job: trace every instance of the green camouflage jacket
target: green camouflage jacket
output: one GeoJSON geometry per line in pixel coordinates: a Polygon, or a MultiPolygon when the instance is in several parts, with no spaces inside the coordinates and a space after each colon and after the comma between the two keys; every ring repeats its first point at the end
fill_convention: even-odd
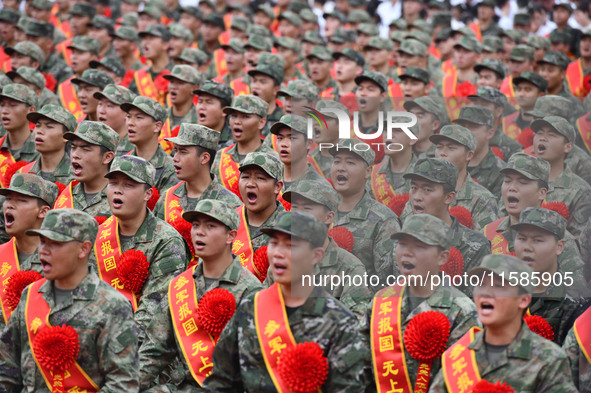
{"type": "Polygon", "coordinates": [[[578,176],[585,180],[587,183],[591,184],[591,157],[587,152],[578,146],[576,144],[571,151],[567,155],[565,161],[566,165],[578,176]]]}
{"type": "Polygon", "coordinates": [[[333,156],[327,157],[323,156],[318,148],[316,148],[310,152],[309,155],[316,160],[316,162],[320,168],[326,178],[330,178],[330,173],[332,165],[333,160],[333,156]]]}
{"type": "Polygon", "coordinates": [[[88,202],[87,201],[86,194],[82,183],[79,183],[72,187],[73,201],[73,207],[78,210],[84,211],[94,217],[97,216],[111,217],[111,213],[107,198],[106,187],[99,193],[95,194],[93,198],[88,202]]]}
{"type": "MultiPolygon", "coordinates": [[[[217,151],[217,152],[210,170],[215,176],[215,181],[220,181],[218,177],[219,171],[220,160],[221,160],[222,149],[217,151]]],[[[228,151],[228,153],[231,157],[234,162],[241,164],[242,160],[246,157],[246,155],[242,156],[238,154],[237,145],[238,144],[234,144],[228,151]]],[[[263,142],[258,148],[253,151],[260,152],[264,152],[269,153],[273,155],[278,156],[276,151],[274,150],[270,144],[266,144],[263,142]]]]}
{"type": "Polygon", "coordinates": [[[490,145],[492,147],[498,147],[503,155],[503,161],[507,162],[514,153],[520,152],[524,149],[521,144],[504,133],[503,134],[502,130],[500,125],[499,127],[492,139],[491,138],[490,145]]]}
{"type": "Polygon", "coordinates": [[[135,150],[135,145],[134,145],[130,142],[129,141],[127,133],[124,138],[120,140],[119,144],[118,144],[116,152],[116,156],[120,156],[125,155],[135,150]]]}
{"type": "Polygon", "coordinates": [[[591,364],[581,349],[574,332],[572,328],[568,333],[562,347],[568,357],[571,371],[575,386],[579,389],[580,393],[591,393],[591,364]]]}
{"type": "Polygon", "coordinates": [[[456,191],[456,196],[450,207],[456,206],[460,206],[469,210],[472,216],[472,229],[479,231],[483,229],[485,225],[499,219],[498,204],[496,197],[484,187],[476,182],[468,175],[462,189],[456,191]]]}
{"type": "Polygon", "coordinates": [[[179,120],[175,121],[172,111],[172,106],[167,109],[167,118],[170,119],[170,125],[171,129],[183,123],[191,123],[198,124],[198,118],[196,110],[194,105],[192,105],[187,114],[179,120]]]}
{"type": "Polygon", "coordinates": [[[41,108],[47,104],[50,104],[61,105],[61,103],[58,96],[47,88],[44,88],[42,91],[40,98],[39,97],[38,107],[41,108]]]}
{"type": "Polygon", "coordinates": [[[36,151],[35,146],[34,135],[31,131],[30,135],[19,150],[14,150],[10,149],[9,139],[7,135],[4,141],[0,146],[0,150],[8,150],[12,155],[16,161],[21,161],[32,162],[39,158],[40,154],[36,151]]]}
{"type": "Polygon", "coordinates": [[[73,71],[56,51],[52,51],[51,53],[44,63],[40,70],[42,72],[47,75],[53,75],[58,83],[62,83],[73,75],[73,71]]]}
{"type": "MultiPolygon", "coordinates": [[[[416,155],[413,154],[409,163],[409,164],[404,172],[392,172],[389,165],[389,157],[385,156],[383,161],[384,165],[378,170],[378,174],[385,174],[388,184],[394,189],[394,191],[397,195],[400,194],[409,193],[410,187],[410,182],[403,178],[404,174],[414,171],[414,165],[418,159],[416,155]]],[[[366,189],[375,200],[375,196],[373,192],[371,179],[366,182],[366,189]]]]}
{"type": "MultiPolygon", "coordinates": [[[[177,184],[179,181],[176,176],[175,170],[172,157],[165,152],[159,144],[157,151],[149,161],[156,169],[155,176],[155,187],[158,189],[160,193],[177,184]]],[[[132,153],[132,156],[136,154],[135,148],[132,153]]]]}
{"type": "Polygon", "coordinates": [[[481,185],[489,190],[492,194],[498,198],[501,196],[501,188],[504,177],[499,171],[505,167],[505,163],[493,153],[491,149],[489,149],[488,153],[478,166],[473,167],[469,166],[468,169],[469,174],[481,185]]]}
{"type": "Polygon", "coordinates": [[[42,170],[41,165],[41,158],[37,159],[32,167],[28,172],[32,174],[35,174],[48,181],[55,182],[59,182],[67,186],[74,178],[71,164],[69,155],[65,153],[62,159],[58,165],[53,172],[46,172],[42,170]]]}

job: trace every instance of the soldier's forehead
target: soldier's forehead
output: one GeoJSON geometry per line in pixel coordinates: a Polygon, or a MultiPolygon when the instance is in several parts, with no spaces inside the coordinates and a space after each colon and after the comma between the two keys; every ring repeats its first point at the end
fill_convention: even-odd
{"type": "Polygon", "coordinates": [[[518,229],[517,228],[517,233],[524,234],[524,235],[543,236],[545,237],[546,235],[551,236],[554,238],[553,234],[543,229],[528,223],[520,223],[520,225],[518,229]]]}
{"type": "Polygon", "coordinates": [[[343,150],[338,150],[335,154],[335,159],[339,158],[344,159],[353,159],[360,162],[365,163],[365,162],[362,157],[361,157],[357,154],[347,149],[341,149],[343,150]]]}
{"type": "Polygon", "coordinates": [[[537,180],[528,178],[519,172],[515,170],[511,169],[507,169],[504,173],[505,178],[510,178],[512,179],[516,178],[516,179],[525,181],[530,182],[537,182],[537,180]]]}

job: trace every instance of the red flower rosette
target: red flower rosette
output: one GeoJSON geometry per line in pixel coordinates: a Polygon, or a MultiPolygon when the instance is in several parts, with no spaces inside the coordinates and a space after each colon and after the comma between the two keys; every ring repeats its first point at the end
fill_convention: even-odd
{"type": "Polygon", "coordinates": [[[333,227],[328,231],[328,235],[336,242],[339,247],[344,249],[348,251],[348,252],[352,252],[353,248],[355,244],[353,235],[347,228],[343,227],[333,227]]]}
{"type": "Polygon", "coordinates": [[[214,337],[218,338],[224,328],[233,315],[236,309],[236,301],[233,295],[226,289],[220,288],[216,288],[209,291],[199,300],[197,314],[198,325],[214,337]]]}
{"type": "Polygon", "coordinates": [[[278,372],[282,380],[289,389],[296,393],[304,393],[315,392],[323,385],[327,378],[329,369],[328,364],[328,359],[324,357],[322,348],[317,344],[313,342],[304,342],[284,349],[279,359],[278,368],[278,372]]]}
{"type": "Polygon", "coordinates": [[[512,393],[516,391],[510,387],[512,386],[505,383],[498,381],[494,384],[482,378],[474,387],[471,393],[512,393]]]}
{"type": "MultiPolygon", "coordinates": [[[[412,318],[404,332],[404,347],[414,359],[419,361],[419,369],[426,370],[430,373],[432,361],[438,358],[442,355],[446,348],[450,332],[450,323],[446,316],[442,313],[437,311],[427,311],[417,314],[412,318]]],[[[428,388],[430,376],[425,381],[419,373],[416,382],[424,383],[428,388]]]]}
{"type": "Polygon", "coordinates": [[[149,263],[144,253],[138,250],[132,249],[124,252],[121,256],[117,264],[117,274],[126,288],[135,294],[140,293],[148,275],[149,269],[149,263]]]}
{"type": "Polygon", "coordinates": [[[554,332],[551,326],[543,317],[536,315],[526,315],[523,319],[527,325],[530,330],[547,339],[553,342],[554,336],[554,332]]]}
{"type": "Polygon", "coordinates": [[[471,229],[472,229],[473,223],[472,217],[470,211],[464,207],[460,206],[454,206],[449,209],[449,211],[450,215],[454,216],[460,223],[461,224],[471,229]]]}
{"type": "Polygon", "coordinates": [[[270,266],[268,258],[267,251],[268,246],[265,245],[257,249],[254,253],[253,258],[253,262],[256,269],[260,272],[260,276],[256,277],[262,282],[266,279],[269,267],[270,266]]]}
{"type": "Polygon", "coordinates": [[[566,219],[568,221],[570,214],[569,210],[565,203],[556,201],[557,202],[546,202],[542,204],[542,208],[552,210],[556,212],[566,219]]]}
{"type": "Polygon", "coordinates": [[[459,97],[467,97],[471,95],[475,95],[477,91],[477,86],[468,81],[464,81],[456,86],[456,95],[459,97]]]}
{"type": "Polygon", "coordinates": [[[583,95],[586,97],[591,91],[591,75],[586,75],[583,80],[583,87],[584,91],[583,95]]]}
{"type": "Polygon", "coordinates": [[[62,183],[58,182],[54,182],[54,183],[58,188],[58,197],[65,189],[66,187],[67,186],[62,183]]]}
{"type": "Polygon", "coordinates": [[[74,328],[66,325],[60,326],[52,326],[44,328],[38,333],[33,342],[33,348],[37,361],[45,368],[54,373],[62,374],[72,366],[78,357],[80,347],[79,343],[78,334],[74,328]]]}
{"type": "Polygon", "coordinates": [[[35,271],[29,270],[22,270],[15,273],[10,277],[5,289],[6,293],[6,301],[9,309],[14,310],[18,306],[23,290],[30,284],[42,278],[41,274],[35,271]]]}
{"type": "Polygon", "coordinates": [[[504,160],[504,155],[502,151],[501,151],[499,147],[493,146],[491,149],[494,155],[501,159],[502,160],[504,160]]]}
{"type": "Polygon", "coordinates": [[[524,149],[533,145],[533,140],[534,134],[530,127],[526,127],[517,138],[516,140],[521,144],[524,149]]]}
{"type": "Polygon", "coordinates": [[[282,198],[281,197],[280,201],[286,211],[291,211],[291,203],[287,201],[282,198]]]}
{"type": "Polygon", "coordinates": [[[6,170],[2,179],[2,183],[5,184],[6,188],[8,188],[10,184],[10,182],[14,174],[18,172],[19,169],[29,164],[28,162],[24,161],[18,161],[16,162],[11,164],[7,166],[6,170]]]}
{"type": "Polygon", "coordinates": [[[149,200],[147,204],[147,207],[152,211],[153,211],[160,197],[160,195],[158,190],[156,187],[152,187],[152,192],[153,192],[152,196],[149,200]]]}
{"type": "Polygon", "coordinates": [[[177,218],[171,221],[170,224],[183,238],[189,246],[192,256],[195,256],[195,251],[194,246],[192,241],[191,232],[192,225],[181,217],[177,217],[177,218]]]}
{"type": "Polygon", "coordinates": [[[464,266],[464,260],[462,255],[460,251],[456,248],[452,246],[449,251],[449,256],[447,262],[442,266],[440,270],[446,274],[452,277],[460,276],[463,274],[464,266]]]}
{"type": "Polygon", "coordinates": [[[94,217],[98,224],[100,225],[104,223],[108,218],[109,217],[103,216],[96,216],[94,217]]]}
{"type": "Polygon", "coordinates": [[[403,193],[405,194],[399,194],[392,198],[389,203],[388,206],[399,218],[403,211],[405,206],[409,199],[409,194],[407,193],[403,193]]]}

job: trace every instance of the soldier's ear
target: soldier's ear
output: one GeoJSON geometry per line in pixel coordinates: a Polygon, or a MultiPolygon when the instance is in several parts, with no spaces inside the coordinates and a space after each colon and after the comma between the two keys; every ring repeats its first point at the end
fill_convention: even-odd
{"type": "Polygon", "coordinates": [[[449,257],[449,250],[444,250],[440,252],[439,252],[437,264],[439,265],[437,266],[443,266],[447,261],[449,257]]]}
{"type": "Polygon", "coordinates": [[[40,208],[38,213],[37,216],[38,219],[44,219],[47,213],[51,208],[50,206],[46,205],[45,205],[40,208]]]}
{"type": "Polygon", "coordinates": [[[227,232],[226,245],[232,245],[232,244],[235,239],[237,235],[237,230],[230,230],[227,232]]]}
{"type": "Polygon", "coordinates": [[[521,294],[523,295],[519,295],[519,301],[518,303],[519,309],[525,311],[529,306],[531,302],[532,297],[531,294],[521,294]]]}
{"type": "Polygon", "coordinates": [[[558,240],[557,245],[557,253],[556,251],[557,256],[562,254],[562,251],[563,253],[565,247],[565,243],[564,239],[560,239],[562,240],[558,240]]]}
{"type": "Polygon", "coordinates": [[[314,266],[322,260],[325,254],[325,252],[324,248],[320,247],[317,247],[313,249],[312,265],[314,266]]]}
{"type": "Polygon", "coordinates": [[[571,142],[567,142],[564,146],[564,147],[563,151],[565,155],[569,153],[573,148],[573,143],[571,142]]]}
{"type": "Polygon", "coordinates": [[[80,244],[80,247],[78,253],[78,259],[83,259],[87,258],[91,251],[93,247],[92,248],[92,243],[89,241],[85,241],[80,244]]]}
{"type": "Polygon", "coordinates": [[[144,201],[146,201],[146,202],[150,200],[153,194],[153,190],[151,186],[150,188],[146,189],[144,195],[144,201]]]}

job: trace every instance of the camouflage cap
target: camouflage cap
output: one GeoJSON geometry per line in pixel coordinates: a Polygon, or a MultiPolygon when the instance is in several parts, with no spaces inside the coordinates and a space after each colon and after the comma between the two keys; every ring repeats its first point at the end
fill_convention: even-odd
{"type": "Polygon", "coordinates": [[[372,21],[371,17],[367,11],[363,10],[356,9],[350,11],[347,20],[348,23],[369,23],[372,21]]]}
{"type": "Polygon", "coordinates": [[[420,19],[415,19],[413,22],[408,24],[409,28],[416,28],[418,29],[422,32],[426,33],[430,35],[432,31],[431,24],[425,20],[418,18],[420,19]]]}
{"type": "Polygon", "coordinates": [[[480,106],[474,105],[466,105],[461,108],[459,116],[457,119],[453,120],[453,123],[459,124],[461,125],[467,122],[468,123],[480,125],[484,125],[492,127],[494,120],[494,115],[492,111],[486,108],[480,106]]]}
{"type": "Polygon", "coordinates": [[[394,48],[393,41],[389,39],[380,37],[378,36],[375,36],[371,37],[368,43],[363,49],[366,50],[370,48],[374,48],[382,50],[392,51],[394,48]]]}
{"type": "MultiPolygon", "coordinates": [[[[351,48],[344,48],[341,52],[337,52],[333,53],[333,58],[336,60],[343,56],[348,58],[353,61],[358,65],[363,67],[365,64],[365,60],[362,54],[355,50],[351,48]]],[[[392,41],[387,40],[390,42],[392,41]]]]}
{"type": "Polygon", "coordinates": [[[111,35],[114,37],[120,38],[122,39],[135,42],[137,43],[139,40],[139,36],[137,32],[134,28],[127,26],[121,26],[111,35]]]}
{"type": "Polygon", "coordinates": [[[45,58],[44,53],[41,48],[32,42],[28,41],[23,41],[18,43],[13,47],[9,47],[5,48],[5,53],[12,57],[14,53],[17,53],[30,57],[41,65],[43,65],[45,58]]]}
{"type": "Polygon", "coordinates": [[[557,116],[546,116],[545,118],[539,119],[533,121],[530,126],[531,130],[535,133],[543,127],[549,127],[558,133],[562,135],[570,142],[575,142],[576,138],[577,132],[573,126],[563,117],[557,116]]]}
{"type": "Polygon", "coordinates": [[[138,12],[139,15],[145,14],[156,20],[160,21],[161,18],[163,14],[163,12],[158,6],[154,5],[146,4],[141,11],[138,12]]]}
{"type": "Polygon", "coordinates": [[[351,153],[359,157],[369,166],[373,166],[375,159],[375,153],[373,149],[366,143],[354,138],[340,140],[338,144],[334,147],[329,150],[330,154],[335,157],[342,152],[351,153]]]}
{"type": "Polygon", "coordinates": [[[254,34],[249,36],[248,40],[244,46],[245,49],[252,48],[262,51],[270,52],[273,47],[273,41],[270,37],[254,34]]]}
{"type": "Polygon", "coordinates": [[[179,38],[189,43],[193,43],[194,38],[192,32],[182,24],[175,22],[168,24],[168,27],[171,37],[174,37],[179,38]]]}
{"type": "Polygon", "coordinates": [[[454,45],[454,48],[460,48],[460,47],[472,52],[481,53],[482,49],[481,45],[479,41],[472,37],[467,36],[463,35],[460,39],[457,44],[454,45]]]}
{"type": "Polygon", "coordinates": [[[406,67],[406,71],[398,76],[402,80],[409,78],[415,79],[420,81],[428,85],[430,82],[430,73],[426,69],[419,67],[406,67]]]}
{"type": "Polygon", "coordinates": [[[347,18],[345,14],[335,8],[333,11],[329,12],[325,12],[323,15],[324,19],[326,19],[330,17],[338,19],[343,25],[347,22],[347,18]]]}
{"type": "Polygon", "coordinates": [[[318,89],[311,81],[302,79],[296,79],[288,82],[287,86],[282,88],[278,91],[277,96],[286,96],[291,97],[297,99],[304,99],[308,101],[313,101],[318,98],[318,89]]]}
{"type": "Polygon", "coordinates": [[[0,99],[3,98],[8,98],[20,102],[24,103],[30,106],[36,107],[38,103],[38,98],[34,91],[27,86],[20,84],[11,83],[5,86],[4,86],[0,95],[0,99]]]}
{"type": "Polygon", "coordinates": [[[109,18],[103,15],[95,15],[91,21],[92,22],[88,25],[95,28],[104,29],[108,30],[111,35],[114,31],[114,25],[113,21],[109,18]]]}
{"type": "Polygon", "coordinates": [[[256,152],[256,151],[247,154],[240,166],[238,171],[242,172],[250,167],[255,166],[260,168],[272,178],[278,181],[283,181],[283,171],[284,167],[283,164],[276,155],[265,152],[256,152]]]}
{"type": "Polygon", "coordinates": [[[95,16],[96,12],[96,8],[93,6],[87,3],[75,3],[69,12],[70,15],[87,16],[91,18],[95,16]]]}
{"type": "Polygon", "coordinates": [[[275,19],[275,13],[272,6],[268,4],[261,4],[259,5],[258,5],[255,11],[256,12],[262,12],[267,16],[272,19],[275,19]]]}
{"type": "Polygon", "coordinates": [[[406,20],[402,18],[397,19],[395,18],[389,23],[389,27],[391,28],[394,27],[398,30],[402,31],[406,31],[408,28],[408,24],[406,20]]]}
{"type": "MultiPolygon", "coordinates": [[[[490,273],[500,276],[508,277],[512,274],[517,274],[517,277],[521,277],[521,274],[527,275],[527,277],[532,277],[533,271],[529,265],[512,255],[500,254],[490,254],[485,256],[479,266],[470,270],[468,273],[469,276],[481,276],[490,273]]],[[[510,286],[519,286],[528,293],[533,293],[535,286],[532,284],[533,280],[505,280],[505,283],[510,286]]],[[[486,280],[483,282],[490,282],[490,280],[486,280]]]]}
{"type": "Polygon", "coordinates": [[[301,18],[297,13],[290,11],[285,11],[281,13],[280,13],[277,18],[280,22],[282,20],[287,20],[288,22],[297,27],[301,27],[302,23],[302,19],[301,18]]]}
{"type": "Polygon", "coordinates": [[[427,55],[427,47],[421,42],[415,39],[405,39],[400,43],[400,47],[396,50],[399,52],[405,53],[410,55],[423,57],[427,55]]]}
{"type": "MultiPolygon", "coordinates": [[[[311,10],[307,8],[304,9],[299,12],[299,15],[302,20],[303,21],[318,24],[318,16],[311,10]]],[[[274,18],[274,16],[271,17],[274,18]]]]}
{"type": "Polygon", "coordinates": [[[535,49],[542,49],[547,50],[550,48],[551,44],[550,40],[548,38],[536,35],[534,35],[527,38],[526,43],[535,49]]]}
{"type": "Polygon", "coordinates": [[[237,230],[240,223],[240,218],[237,212],[225,202],[220,200],[207,199],[205,200],[200,200],[192,211],[185,211],[182,215],[183,219],[191,223],[200,215],[204,215],[220,222],[226,226],[231,230],[237,230]]]}
{"type": "Polygon", "coordinates": [[[181,14],[186,13],[191,15],[200,20],[204,19],[203,18],[203,12],[198,7],[194,6],[185,6],[181,8],[181,14]]]}
{"type": "Polygon", "coordinates": [[[6,22],[15,25],[17,24],[20,17],[21,17],[21,13],[17,10],[9,8],[3,8],[1,9],[0,10],[0,21],[6,22]]]}
{"type": "Polygon", "coordinates": [[[246,34],[248,38],[249,37],[255,35],[265,37],[272,38],[272,34],[271,31],[264,26],[257,24],[252,24],[248,26],[246,34]]]}
{"type": "Polygon", "coordinates": [[[137,95],[133,92],[127,88],[119,85],[111,84],[107,84],[101,92],[94,92],[93,97],[97,99],[104,98],[120,106],[124,103],[132,103],[137,95]]]}
{"type": "Polygon", "coordinates": [[[431,20],[434,27],[440,26],[449,27],[451,26],[452,17],[452,13],[448,11],[442,11],[440,12],[436,12],[432,13],[431,20]]]}
{"type": "Polygon", "coordinates": [[[271,126],[270,133],[278,135],[281,128],[286,128],[286,127],[294,131],[302,134],[307,135],[307,119],[301,116],[289,114],[281,117],[280,120],[271,126]]]}
{"type": "Polygon", "coordinates": [[[1,73],[0,74],[0,89],[1,89],[5,86],[12,83],[11,79],[6,76],[5,74],[1,73]]]}
{"type": "Polygon", "coordinates": [[[309,42],[317,45],[321,45],[325,44],[323,39],[318,32],[314,31],[305,31],[303,39],[302,37],[302,42],[309,42]]]}
{"type": "Polygon", "coordinates": [[[526,71],[521,73],[519,77],[513,78],[513,85],[516,86],[520,83],[525,81],[530,83],[537,87],[541,92],[546,92],[548,84],[547,80],[540,75],[532,71],[526,71]]]}
{"type": "Polygon", "coordinates": [[[275,41],[275,47],[281,47],[289,49],[296,53],[299,53],[300,49],[300,42],[297,40],[293,38],[289,37],[277,37],[275,41]]]}
{"type": "Polygon", "coordinates": [[[434,41],[437,45],[437,43],[451,38],[452,32],[451,28],[447,27],[443,27],[445,28],[440,29],[435,38],[434,41]]]}
{"type": "Polygon", "coordinates": [[[227,114],[232,114],[233,112],[237,112],[249,114],[254,114],[266,119],[268,110],[268,103],[261,98],[257,96],[251,95],[242,95],[234,98],[232,105],[224,108],[223,112],[227,114]]]}
{"type": "Polygon", "coordinates": [[[514,15],[513,21],[513,25],[516,26],[529,26],[531,23],[531,17],[529,14],[525,13],[519,13],[514,15]]]}
{"type": "Polygon", "coordinates": [[[330,109],[336,109],[341,111],[345,113],[349,118],[350,114],[349,109],[344,105],[337,101],[329,100],[320,100],[316,102],[315,109],[320,112],[326,117],[338,119],[338,116],[330,109]]]}
{"type": "Polygon", "coordinates": [[[531,116],[535,118],[541,118],[552,115],[567,118],[572,114],[572,101],[565,97],[554,95],[544,95],[536,100],[533,110],[524,113],[531,116]]]}
{"type": "Polygon", "coordinates": [[[15,27],[15,28],[24,32],[27,30],[28,26],[28,24],[35,20],[35,19],[29,17],[25,15],[22,15],[19,19],[15,27]]]}
{"type": "Polygon", "coordinates": [[[448,185],[455,189],[458,175],[458,169],[451,163],[445,160],[437,158],[424,158],[418,160],[415,164],[413,170],[403,175],[404,179],[411,179],[417,177],[419,177],[435,183],[448,185]]]}
{"type": "Polygon", "coordinates": [[[166,140],[177,145],[184,146],[196,146],[215,151],[217,148],[221,133],[205,126],[191,123],[182,123],[179,128],[178,137],[164,138],[166,140]]]}
{"type": "Polygon", "coordinates": [[[128,112],[134,108],[139,110],[152,117],[155,121],[164,123],[167,117],[167,112],[165,108],[157,101],[149,97],[141,96],[137,96],[132,103],[124,103],[121,105],[121,109],[126,112],[128,112]]]}
{"type": "Polygon", "coordinates": [[[546,161],[536,157],[523,153],[515,153],[510,157],[506,167],[500,170],[501,173],[506,173],[509,171],[514,171],[531,180],[541,180],[547,184],[548,182],[550,170],[550,164],[546,161]]]}
{"type": "Polygon", "coordinates": [[[175,79],[191,84],[198,86],[203,82],[203,78],[200,72],[193,67],[189,65],[175,65],[170,74],[164,75],[164,79],[170,80],[175,79]]]}
{"type": "Polygon", "coordinates": [[[121,26],[125,26],[130,27],[136,28],[135,27],[139,21],[139,14],[136,12],[130,12],[125,14],[124,14],[121,19],[121,26]]]}
{"type": "Polygon", "coordinates": [[[97,39],[86,36],[76,36],[72,38],[72,39],[67,49],[73,49],[90,52],[98,55],[100,48],[101,44],[97,39]]]}
{"type": "Polygon", "coordinates": [[[500,35],[503,37],[506,37],[518,44],[522,42],[524,37],[525,37],[525,33],[520,30],[517,30],[507,29],[502,31],[500,35]]]}
{"type": "Polygon", "coordinates": [[[487,101],[496,105],[497,106],[503,107],[507,101],[506,96],[499,90],[495,88],[488,86],[479,86],[476,91],[476,94],[467,96],[472,101],[478,101],[475,99],[481,99],[487,101]]]}
{"type": "Polygon", "coordinates": [[[562,30],[559,30],[555,29],[550,33],[549,38],[551,42],[551,43],[555,44],[556,43],[562,43],[569,44],[572,38],[570,33],[566,31],[562,30]]]}
{"type": "Polygon", "coordinates": [[[485,36],[484,38],[483,36],[482,49],[484,51],[494,53],[502,52],[504,46],[503,42],[501,38],[497,36],[485,36]]]}
{"type": "Polygon", "coordinates": [[[551,233],[559,239],[563,239],[565,235],[567,223],[567,220],[558,213],[549,209],[538,207],[528,207],[521,211],[518,223],[511,226],[511,229],[517,230],[521,227],[526,226],[533,226],[551,233]]]}
{"type": "Polygon", "coordinates": [[[105,71],[96,69],[86,69],[82,74],[81,78],[73,78],[70,82],[77,85],[81,83],[84,83],[104,89],[108,84],[114,84],[113,80],[105,71]]]}
{"type": "Polygon", "coordinates": [[[450,226],[440,219],[429,214],[412,214],[404,222],[400,231],[391,235],[392,239],[398,240],[406,236],[410,236],[430,246],[439,246],[447,250],[451,247],[452,237],[452,231],[450,226]]]}
{"type": "Polygon", "coordinates": [[[340,199],[338,194],[334,188],[329,183],[319,180],[310,180],[306,179],[297,181],[282,195],[283,199],[291,203],[293,198],[297,198],[299,196],[303,197],[315,203],[326,206],[330,211],[337,212],[340,199]]]}
{"type": "Polygon", "coordinates": [[[501,61],[493,59],[486,59],[481,62],[477,63],[474,67],[475,72],[479,73],[481,70],[486,69],[490,70],[496,73],[500,80],[505,78],[505,66],[501,61]]]}
{"type": "Polygon", "coordinates": [[[78,138],[92,144],[102,146],[110,151],[115,152],[120,140],[119,134],[106,124],[94,121],[82,121],[78,126],[75,132],[68,131],[64,134],[64,138],[71,141],[78,138]]]}
{"type": "Polygon", "coordinates": [[[44,105],[38,110],[27,114],[27,120],[33,123],[37,123],[38,120],[42,118],[46,118],[62,125],[66,128],[67,131],[72,132],[75,130],[78,124],[75,116],[71,114],[68,110],[59,105],[51,104],[44,105]]]}
{"type": "Polygon", "coordinates": [[[414,39],[421,42],[422,43],[428,47],[431,45],[431,38],[430,34],[420,30],[413,30],[405,36],[405,38],[410,39],[414,39]]]}
{"type": "Polygon", "coordinates": [[[170,41],[171,35],[170,31],[163,25],[159,24],[151,25],[147,27],[145,31],[143,31],[138,34],[141,39],[147,36],[151,36],[163,38],[161,39],[166,42],[170,41]]]}
{"type": "Polygon", "coordinates": [[[430,0],[427,5],[428,5],[428,8],[435,9],[446,10],[449,8],[446,2],[438,0],[430,0]]]}
{"type": "Polygon", "coordinates": [[[142,2],[142,0],[121,0],[123,4],[124,3],[125,3],[133,5],[140,5],[142,2]]]}
{"type": "Polygon", "coordinates": [[[562,53],[555,51],[547,51],[542,59],[537,61],[537,64],[545,64],[543,63],[554,65],[559,67],[565,71],[567,67],[570,62],[570,58],[566,55],[562,53]]]}
{"type": "Polygon", "coordinates": [[[362,23],[358,26],[357,30],[358,34],[362,34],[370,36],[378,36],[379,34],[379,28],[376,24],[372,23],[362,23]]]}
{"type": "Polygon", "coordinates": [[[287,211],[279,214],[273,226],[261,228],[261,232],[270,235],[276,232],[284,233],[301,239],[310,242],[312,247],[321,247],[324,243],[326,239],[328,229],[326,225],[310,213],[295,211],[287,211]]]}
{"type": "Polygon", "coordinates": [[[248,75],[253,77],[258,74],[266,75],[270,77],[274,80],[277,85],[279,85],[283,82],[284,76],[284,70],[285,62],[284,58],[278,55],[267,52],[262,52],[259,56],[257,64],[255,69],[248,71],[248,75]]]}
{"type": "Polygon", "coordinates": [[[355,83],[358,85],[364,81],[368,81],[372,82],[378,86],[382,91],[382,92],[386,92],[388,89],[388,81],[385,75],[377,71],[368,70],[364,70],[363,73],[355,78],[355,83]]]}
{"type": "Polygon", "coordinates": [[[25,232],[30,236],[42,236],[51,240],[59,242],[65,242],[76,241],[83,242],[88,241],[94,245],[98,231],[98,222],[89,214],[80,210],[74,209],[58,209],[48,211],[41,225],[40,229],[30,229],[25,232]]]}
{"type": "Polygon", "coordinates": [[[406,101],[403,105],[405,110],[410,111],[414,108],[418,107],[422,109],[426,112],[435,115],[440,122],[444,125],[449,123],[449,119],[444,105],[443,105],[437,101],[432,97],[426,96],[422,96],[424,97],[419,97],[411,101],[406,101]]]}
{"type": "Polygon", "coordinates": [[[227,9],[232,10],[236,10],[247,16],[249,18],[251,18],[253,13],[252,10],[249,5],[245,4],[241,4],[236,2],[237,3],[233,3],[227,4],[227,9]]]}
{"type": "Polygon", "coordinates": [[[207,54],[203,51],[199,49],[191,48],[184,48],[180,56],[175,57],[174,59],[184,61],[188,63],[195,63],[200,66],[204,65],[208,62],[209,58],[207,54]]]}
{"type": "Polygon", "coordinates": [[[430,136],[429,139],[432,143],[436,144],[444,140],[451,140],[460,144],[464,146],[471,151],[475,151],[477,146],[477,141],[475,137],[471,131],[466,128],[459,125],[446,125],[440,129],[439,133],[430,136]]]}
{"type": "Polygon", "coordinates": [[[509,59],[511,60],[523,62],[524,61],[532,61],[534,58],[534,49],[530,46],[526,44],[518,44],[513,47],[510,52],[509,59]]]}
{"type": "Polygon", "coordinates": [[[53,24],[40,21],[32,19],[27,25],[23,32],[27,35],[38,37],[49,37],[53,40],[54,29],[55,31],[53,24]]]}
{"type": "Polygon", "coordinates": [[[53,206],[59,194],[59,188],[52,182],[45,180],[39,176],[27,173],[20,173],[16,172],[12,177],[8,188],[0,188],[0,195],[6,196],[8,193],[13,192],[27,196],[38,198],[46,203],[50,206],[53,206]]]}
{"type": "Polygon", "coordinates": [[[306,59],[316,58],[325,61],[333,62],[332,54],[330,50],[324,46],[315,46],[311,52],[311,53],[306,56],[306,59]]]}
{"type": "Polygon", "coordinates": [[[25,66],[20,66],[16,71],[14,70],[10,71],[6,74],[10,79],[14,80],[17,76],[34,85],[41,90],[43,90],[45,86],[46,81],[42,73],[34,68],[25,66]]]}
{"type": "Polygon", "coordinates": [[[231,38],[229,42],[227,44],[220,46],[227,52],[230,48],[231,49],[238,53],[243,54],[245,51],[244,47],[244,43],[241,39],[237,38],[231,38]]]}
{"type": "Polygon", "coordinates": [[[109,56],[105,56],[99,61],[95,60],[91,60],[89,64],[91,68],[95,68],[94,69],[103,67],[112,72],[119,77],[124,77],[127,71],[127,70],[123,65],[118,57],[109,56]]]}
{"type": "Polygon", "coordinates": [[[131,155],[116,156],[114,160],[113,160],[109,171],[104,177],[109,178],[117,173],[121,173],[129,177],[134,181],[151,186],[155,186],[155,168],[150,162],[140,157],[131,155]]]}
{"type": "Polygon", "coordinates": [[[330,37],[329,42],[341,43],[353,43],[356,41],[357,35],[356,31],[349,29],[336,29],[334,34],[330,37]]]}
{"type": "Polygon", "coordinates": [[[194,90],[194,94],[198,94],[199,95],[204,94],[208,94],[228,103],[228,104],[232,102],[234,96],[234,92],[230,86],[223,83],[218,82],[211,80],[207,80],[202,84],[198,90],[194,90]]]}

